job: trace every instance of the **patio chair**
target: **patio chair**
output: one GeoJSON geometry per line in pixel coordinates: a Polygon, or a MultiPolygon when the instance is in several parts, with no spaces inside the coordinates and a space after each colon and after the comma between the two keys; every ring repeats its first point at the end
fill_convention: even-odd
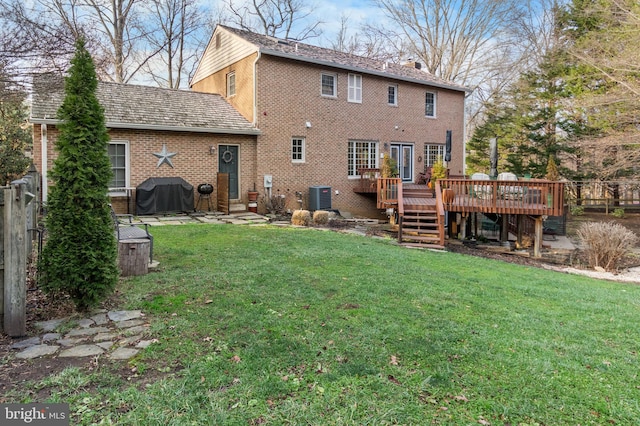
{"type": "MultiPolygon", "coordinates": [[[[491,187],[488,185],[472,185],[470,189],[470,196],[484,199],[491,198],[491,187]]],[[[484,173],[474,173],[471,177],[472,180],[490,180],[490,176],[484,173]]]]}
{"type": "MultiPolygon", "coordinates": [[[[499,191],[503,199],[521,199],[523,195],[523,187],[516,186],[510,185],[506,185],[502,186],[499,186],[499,191]]],[[[517,181],[518,179],[516,175],[510,172],[503,172],[498,174],[497,179],[499,181],[517,181]]]]}
{"type": "Polygon", "coordinates": [[[116,214],[111,204],[110,207],[114,226],[115,234],[117,241],[120,241],[136,239],[148,239],[150,242],[149,254],[150,256],[149,263],[153,262],[153,236],[148,232],[149,225],[145,223],[133,223],[133,215],[129,214],[116,214]]]}

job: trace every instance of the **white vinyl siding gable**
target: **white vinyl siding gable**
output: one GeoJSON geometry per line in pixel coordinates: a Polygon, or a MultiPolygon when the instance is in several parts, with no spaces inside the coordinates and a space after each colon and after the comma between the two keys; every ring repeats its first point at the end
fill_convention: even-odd
{"type": "Polygon", "coordinates": [[[362,76],[358,74],[348,74],[348,101],[355,103],[362,103],[362,76]]]}

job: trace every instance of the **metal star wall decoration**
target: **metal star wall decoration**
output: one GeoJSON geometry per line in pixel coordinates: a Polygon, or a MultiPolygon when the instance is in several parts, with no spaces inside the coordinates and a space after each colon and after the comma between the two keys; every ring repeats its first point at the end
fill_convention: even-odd
{"type": "Polygon", "coordinates": [[[160,153],[153,153],[153,155],[157,157],[159,160],[157,164],[157,168],[158,168],[164,163],[168,164],[172,169],[174,167],[172,163],[171,158],[175,156],[178,153],[171,153],[167,151],[166,144],[163,144],[163,147],[160,153]]]}

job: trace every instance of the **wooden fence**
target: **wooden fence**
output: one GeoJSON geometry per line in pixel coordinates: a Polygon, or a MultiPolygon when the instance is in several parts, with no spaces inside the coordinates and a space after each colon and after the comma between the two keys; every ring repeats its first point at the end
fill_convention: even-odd
{"type": "Polygon", "coordinates": [[[34,238],[36,234],[31,231],[36,228],[38,211],[38,203],[39,177],[36,171],[32,171],[20,180],[13,181],[9,186],[0,187],[0,243],[0,298],[0,324],[3,332],[12,337],[22,336],[26,334],[26,308],[27,274],[28,258],[32,251],[34,238]]]}

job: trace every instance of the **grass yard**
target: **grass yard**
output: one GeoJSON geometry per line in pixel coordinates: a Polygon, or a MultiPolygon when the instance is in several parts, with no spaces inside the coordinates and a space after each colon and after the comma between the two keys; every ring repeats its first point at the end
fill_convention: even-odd
{"type": "MultiPolygon", "coordinates": [[[[159,271],[124,281],[120,287],[125,309],[142,309],[150,319],[152,335],[159,340],[128,363],[128,374],[117,374],[116,362],[102,361],[92,370],[72,367],[39,383],[29,383],[27,387],[51,393],[49,401],[69,402],[73,413],[72,424],[175,425],[430,425],[563,425],[640,424],[639,332],[640,318],[640,286],[608,282],[457,254],[405,249],[389,241],[310,229],[206,225],[154,227],[155,255],[162,265],[159,271]]],[[[26,392],[16,393],[15,402],[30,402],[26,392]]]]}

